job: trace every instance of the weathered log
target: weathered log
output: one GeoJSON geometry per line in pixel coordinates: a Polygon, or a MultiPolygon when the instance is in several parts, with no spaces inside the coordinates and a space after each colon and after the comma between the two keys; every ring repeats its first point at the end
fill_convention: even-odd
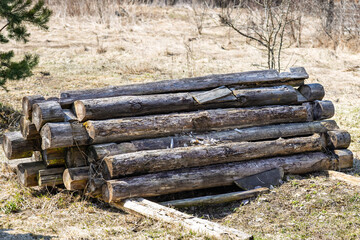
{"type": "Polygon", "coordinates": [[[224,86],[221,86],[221,87],[207,91],[203,92],[196,93],[192,94],[193,99],[199,104],[203,104],[215,101],[219,99],[223,99],[225,97],[230,96],[232,101],[235,101],[236,99],[231,90],[224,86]]]}
{"type": "Polygon", "coordinates": [[[150,150],[183,147],[215,142],[230,142],[253,141],[275,139],[282,137],[291,137],[311,135],[315,133],[325,133],[325,132],[338,129],[337,123],[333,120],[323,120],[325,121],[313,122],[295,123],[271,125],[267,126],[228,130],[224,131],[210,132],[202,134],[196,134],[149,139],[134,140],[134,141],[116,144],[116,143],[99,144],[89,146],[87,154],[89,161],[95,162],[104,158],[104,157],[133,152],[145,150],[150,150]]]}
{"type": "Polygon", "coordinates": [[[199,205],[203,205],[218,204],[224,203],[246,199],[258,196],[260,194],[267,193],[270,191],[269,188],[263,187],[264,188],[259,188],[251,190],[235,192],[233,192],[222,194],[206,196],[191,198],[175,200],[163,202],[158,203],[164,206],[169,206],[181,208],[183,207],[187,207],[199,205]]]}
{"type": "Polygon", "coordinates": [[[86,167],[68,168],[64,171],[63,176],[63,181],[65,186],[67,190],[82,190],[86,188],[87,183],[90,176],[90,169],[87,165],[86,167]]]}
{"type": "Polygon", "coordinates": [[[146,138],[152,138],[194,131],[201,132],[212,130],[216,130],[227,129],[236,127],[241,128],[281,123],[300,122],[308,121],[308,109],[304,106],[271,106],[265,107],[234,109],[218,109],[185,113],[177,113],[160,115],[137,117],[131,117],[119,119],[115,119],[96,121],[89,120],[84,124],[89,135],[92,139],[92,143],[100,143],[124,141],[146,138]]]}
{"type": "Polygon", "coordinates": [[[32,109],[33,109],[32,114],[32,121],[35,125],[38,132],[41,128],[45,123],[52,122],[62,122],[66,119],[65,118],[63,111],[60,104],[58,102],[54,101],[43,101],[45,102],[41,102],[33,104],[32,109]]]}
{"type": "Polygon", "coordinates": [[[326,173],[326,174],[330,179],[335,180],[346,182],[348,184],[359,187],[360,185],[360,178],[358,177],[347,174],[341,172],[330,170],[324,172],[326,173]]]}
{"type": "Polygon", "coordinates": [[[23,163],[18,165],[17,171],[17,175],[18,179],[23,186],[28,187],[38,186],[38,176],[39,170],[47,169],[44,163],[42,162],[31,162],[29,163],[23,163]]]}
{"type": "Polygon", "coordinates": [[[54,187],[54,186],[63,184],[63,178],[62,178],[65,168],[61,167],[62,168],[55,168],[45,169],[39,170],[38,183],[39,186],[50,186],[54,187]]]}
{"type": "Polygon", "coordinates": [[[42,158],[47,167],[61,167],[65,166],[66,149],[64,148],[55,148],[53,149],[47,149],[42,151],[42,158]]]}
{"type": "Polygon", "coordinates": [[[230,163],[207,166],[203,167],[191,168],[162,172],[138,176],[128,177],[115,180],[108,180],[106,185],[103,186],[102,197],[107,202],[113,202],[132,197],[147,197],[191,190],[222,186],[232,185],[234,180],[269,170],[275,168],[283,168],[285,174],[303,174],[317,171],[337,169],[339,162],[342,163],[342,155],[337,161],[333,156],[320,152],[311,152],[290,156],[278,157],[251,161],[230,163]]]}
{"type": "Polygon", "coordinates": [[[308,101],[307,100],[298,90],[296,90],[297,96],[297,101],[300,105],[300,103],[304,103],[308,101]]]}
{"type": "Polygon", "coordinates": [[[271,84],[284,85],[293,80],[299,80],[297,84],[302,86],[304,78],[305,79],[309,77],[304,68],[291,68],[289,73],[284,72],[279,74],[276,70],[257,71],[219,75],[215,75],[193,78],[169,80],[132,85],[115,86],[100,89],[96,89],[62,92],[60,96],[60,102],[63,107],[70,106],[75,100],[101,98],[131,95],[145,95],[163,93],[170,93],[191,91],[212,89],[221,86],[241,85],[245,88],[249,88],[249,86],[258,86],[262,84],[271,84]]]}
{"type": "Polygon", "coordinates": [[[20,158],[27,158],[32,156],[33,151],[39,151],[40,149],[40,141],[37,139],[25,140],[22,135],[20,131],[15,131],[17,132],[9,132],[4,134],[3,136],[3,140],[2,144],[5,155],[9,160],[20,158]]]}
{"type": "Polygon", "coordinates": [[[113,156],[105,157],[102,163],[102,174],[105,179],[111,179],[118,178],[129,175],[135,175],[164,171],[184,168],[204,166],[208,165],[232,162],[236,162],[267,157],[289,155],[306,152],[320,151],[326,147],[325,137],[315,133],[313,136],[287,139],[280,139],[271,141],[253,142],[237,142],[221,144],[213,146],[199,146],[170,149],[143,151],[117,155],[113,156]]]}
{"type": "Polygon", "coordinates": [[[88,165],[86,151],[86,147],[71,147],[66,150],[65,159],[65,164],[67,168],[73,168],[86,166],[88,165]]]}
{"type": "Polygon", "coordinates": [[[85,128],[81,124],[73,123],[63,122],[61,123],[48,123],[43,126],[40,133],[42,139],[42,143],[41,145],[42,149],[47,149],[64,147],[68,147],[86,145],[90,143],[90,139],[85,128]]]}
{"type": "Polygon", "coordinates": [[[323,86],[321,84],[317,83],[311,83],[313,84],[308,84],[300,86],[298,90],[307,100],[308,101],[322,100],[325,95],[325,91],[323,86]]]}
{"type": "Polygon", "coordinates": [[[226,227],[216,223],[201,219],[195,217],[176,210],[171,208],[166,207],[150,201],[140,198],[135,199],[128,199],[123,202],[119,203],[112,203],[111,206],[120,209],[133,213],[135,213],[161,221],[172,224],[176,225],[180,225],[187,229],[204,235],[212,239],[228,239],[249,240],[254,238],[251,235],[236,229],[226,227]]]}
{"type": "Polygon", "coordinates": [[[76,116],[75,115],[72,110],[68,109],[63,109],[64,119],[65,122],[70,122],[70,123],[74,122],[78,122],[78,120],[76,116]]]}
{"type": "Polygon", "coordinates": [[[327,132],[328,142],[328,146],[332,148],[333,149],[344,149],[348,148],[351,142],[351,136],[347,131],[343,130],[336,130],[334,131],[329,131],[327,132]]]}
{"type": "Polygon", "coordinates": [[[346,149],[336,149],[338,150],[334,150],[335,155],[338,160],[339,158],[339,162],[338,167],[336,170],[339,170],[347,168],[352,168],[353,166],[353,154],[350,150],[346,149]]]}
{"type": "Polygon", "coordinates": [[[23,97],[22,102],[23,116],[24,114],[25,118],[31,120],[32,114],[32,107],[34,103],[45,101],[45,99],[43,96],[39,95],[33,95],[31,96],[27,96],[23,97]]]}
{"type": "Polygon", "coordinates": [[[106,185],[106,181],[102,178],[91,178],[88,180],[87,193],[87,194],[91,196],[92,197],[97,198],[102,196],[102,188],[105,183],[106,185]]]}
{"type": "Polygon", "coordinates": [[[22,135],[24,139],[28,140],[33,139],[39,139],[41,138],[39,132],[38,130],[37,132],[36,126],[29,120],[24,116],[22,116],[20,120],[20,130],[22,135]]]}
{"type": "Polygon", "coordinates": [[[330,101],[325,100],[323,101],[315,101],[315,104],[313,108],[314,118],[315,119],[317,120],[326,119],[333,117],[335,113],[335,109],[333,103],[330,101]]]}
{"type": "Polygon", "coordinates": [[[136,96],[122,96],[118,97],[94,99],[80,100],[74,102],[74,108],[79,121],[89,120],[98,120],[122,117],[174,112],[216,108],[239,107],[259,106],[268,105],[288,105],[297,103],[297,94],[294,88],[290,86],[278,86],[274,87],[256,88],[250,89],[234,90],[231,98],[218,98],[205,104],[198,104],[193,93],[179,93],[136,96]]]}

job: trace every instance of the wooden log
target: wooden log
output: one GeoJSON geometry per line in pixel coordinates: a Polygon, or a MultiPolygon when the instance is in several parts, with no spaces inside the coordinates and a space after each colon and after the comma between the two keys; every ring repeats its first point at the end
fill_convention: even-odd
{"type": "Polygon", "coordinates": [[[222,194],[206,196],[191,198],[175,200],[163,202],[158,203],[161,205],[166,206],[178,207],[178,208],[194,206],[201,205],[205,205],[218,204],[241,200],[255,197],[261,194],[270,192],[269,188],[263,187],[264,188],[259,188],[251,190],[235,192],[233,192],[222,194]]]}
{"type": "Polygon", "coordinates": [[[22,135],[25,140],[35,139],[39,139],[41,138],[39,132],[38,130],[37,132],[36,126],[29,120],[24,116],[22,116],[20,120],[20,130],[22,135]]]}
{"type": "Polygon", "coordinates": [[[339,159],[338,169],[335,170],[339,170],[347,168],[352,168],[353,166],[353,154],[350,150],[346,149],[336,149],[338,150],[334,150],[335,155],[337,159],[339,159]]]}
{"type": "Polygon", "coordinates": [[[330,101],[325,100],[323,101],[315,101],[314,110],[313,108],[314,118],[316,120],[327,119],[333,117],[335,113],[335,109],[333,103],[330,101]]]}
{"type": "Polygon", "coordinates": [[[24,114],[25,118],[31,120],[32,116],[32,107],[34,103],[45,101],[45,99],[43,96],[39,95],[33,95],[31,96],[27,96],[23,97],[22,102],[23,116],[24,114]]]}
{"type": "Polygon", "coordinates": [[[232,97],[232,100],[236,100],[235,96],[233,96],[232,91],[226,87],[225,86],[221,86],[221,87],[208,91],[197,93],[193,94],[192,96],[197,103],[199,104],[203,104],[215,101],[216,100],[221,99],[225,97],[230,96],[232,97]]]}
{"type": "Polygon", "coordinates": [[[67,148],[65,156],[65,164],[67,168],[73,168],[86,166],[88,165],[86,151],[86,147],[69,147],[71,148],[67,148]]]}
{"type": "Polygon", "coordinates": [[[63,181],[65,186],[67,190],[81,190],[85,189],[90,176],[90,169],[87,165],[86,167],[70,168],[68,168],[64,171],[63,176],[63,181]]]}
{"type": "Polygon", "coordinates": [[[54,186],[63,184],[63,178],[62,178],[65,168],[61,167],[62,168],[57,168],[43,169],[39,170],[38,183],[39,186],[50,186],[54,187],[54,186]]]}
{"type": "Polygon", "coordinates": [[[218,130],[238,127],[242,128],[280,123],[301,122],[308,121],[308,109],[304,106],[270,106],[268,107],[234,109],[221,109],[209,110],[185,113],[177,113],[151,116],[137,117],[131,117],[119,119],[114,119],[98,121],[89,120],[84,124],[89,135],[92,139],[92,143],[101,143],[125,141],[146,138],[152,138],[194,131],[201,132],[212,130],[218,130]]]}
{"type": "Polygon", "coordinates": [[[204,133],[205,134],[196,134],[147,139],[136,140],[117,144],[115,143],[99,144],[89,146],[87,154],[89,161],[93,162],[104,159],[104,157],[133,152],[145,150],[150,150],[183,147],[207,143],[218,142],[218,143],[227,142],[256,141],[261,140],[276,139],[282,137],[291,137],[311,135],[315,133],[324,133],[329,131],[338,129],[337,123],[333,120],[324,120],[324,121],[270,125],[266,126],[247,128],[204,133]]]}
{"type": "Polygon", "coordinates": [[[135,213],[148,217],[161,221],[172,224],[176,225],[180,225],[187,229],[204,235],[208,238],[215,239],[228,239],[249,240],[254,238],[251,235],[239,230],[223,226],[217,223],[211,222],[204,219],[200,219],[190,215],[181,212],[171,208],[166,207],[150,201],[140,198],[130,199],[124,201],[120,203],[112,203],[111,206],[120,209],[124,210],[128,212],[135,213]]]}
{"type": "Polygon", "coordinates": [[[35,162],[34,158],[32,157],[28,158],[22,158],[10,160],[10,161],[6,159],[3,162],[5,169],[16,173],[17,169],[17,167],[19,164],[26,163],[35,162]]]}
{"type": "Polygon", "coordinates": [[[47,149],[42,151],[42,158],[44,162],[47,167],[61,167],[65,166],[66,149],[64,148],[56,148],[52,149],[47,149]]]}
{"type": "Polygon", "coordinates": [[[28,187],[38,186],[38,176],[39,170],[47,169],[44,163],[42,162],[31,162],[29,163],[23,163],[18,165],[17,172],[17,176],[19,181],[23,186],[28,187]]]}
{"type": "Polygon", "coordinates": [[[10,160],[20,158],[27,158],[32,156],[33,151],[37,151],[40,150],[40,141],[36,139],[26,140],[23,137],[20,131],[15,131],[17,132],[10,132],[6,133],[3,135],[3,139],[2,146],[6,157],[10,160]]]}
{"type": "Polygon", "coordinates": [[[330,179],[335,180],[346,182],[348,184],[359,187],[360,185],[360,178],[358,177],[347,174],[341,172],[330,170],[326,171],[325,172],[330,179]]]}
{"type": "Polygon", "coordinates": [[[280,185],[281,182],[284,176],[284,172],[282,168],[276,168],[271,170],[263,172],[243,178],[234,181],[234,182],[240,189],[245,190],[249,190],[254,189],[257,187],[266,187],[268,188],[280,185]]]}
{"type": "Polygon", "coordinates": [[[90,178],[88,181],[87,194],[91,196],[92,197],[96,198],[100,198],[102,195],[102,188],[105,183],[106,185],[106,181],[102,178],[90,178]]]}
{"type": "Polygon", "coordinates": [[[339,161],[341,165],[342,157],[337,161],[329,154],[318,152],[312,152],[289,156],[279,157],[264,159],[260,159],[252,161],[228,163],[195,168],[191,168],[169,171],[130,177],[114,180],[108,180],[106,185],[103,186],[102,197],[107,202],[113,202],[132,197],[147,197],[191,190],[231,185],[235,180],[269,170],[275,168],[283,168],[285,174],[301,174],[319,171],[337,169],[339,161]]]}
{"type": "Polygon", "coordinates": [[[56,101],[46,101],[42,102],[36,103],[31,107],[33,108],[32,115],[32,121],[35,125],[38,132],[41,128],[45,123],[52,122],[62,122],[66,119],[65,118],[63,111],[60,104],[56,101]]]}
{"type": "Polygon", "coordinates": [[[306,152],[320,151],[326,147],[325,137],[315,133],[315,136],[275,140],[271,141],[253,142],[237,142],[221,144],[213,146],[199,146],[170,149],[143,151],[106,157],[102,162],[102,174],[105,179],[111,179],[118,178],[129,175],[135,175],[185,168],[203,166],[222,163],[235,162],[267,157],[289,155],[306,152]]]}
{"type": "Polygon", "coordinates": [[[321,84],[317,83],[311,83],[313,84],[308,84],[300,86],[298,90],[307,100],[308,101],[322,100],[325,95],[325,91],[323,86],[321,84]]]}
{"type": "Polygon", "coordinates": [[[328,144],[332,149],[345,149],[349,147],[351,142],[351,136],[347,131],[343,130],[336,130],[334,131],[329,131],[327,132],[328,144]]]}
{"type": "Polygon", "coordinates": [[[85,128],[81,124],[73,123],[63,122],[61,123],[48,123],[43,126],[40,133],[42,140],[41,148],[45,150],[46,149],[58,148],[63,147],[68,147],[86,145],[90,143],[90,139],[85,128]]]}
{"type": "Polygon", "coordinates": [[[74,102],[74,108],[79,121],[108,119],[121,117],[147,115],[152,114],[165,113],[203,109],[235,107],[263,106],[264,105],[288,105],[297,103],[297,94],[294,88],[290,86],[278,86],[274,87],[256,88],[250,89],[234,90],[231,98],[224,96],[227,98],[218,98],[205,102],[206,98],[200,100],[206,104],[198,104],[194,98],[200,94],[186,93],[160,94],[156,95],[130,96],[122,96],[118,97],[94,99],[80,100],[74,102]]]}
{"type": "Polygon", "coordinates": [[[131,95],[144,95],[164,93],[170,93],[212,89],[221,86],[241,85],[245,88],[249,88],[249,86],[258,86],[262,84],[271,84],[284,85],[293,80],[299,80],[297,84],[302,86],[304,78],[305,79],[309,77],[304,68],[291,68],[289,73],[279,73],[275,70],[256,71],[239,73],[206,76],[202,77],[182,79],[169,80],[138,84],[110,87],[98,89],[82,90],[62,92],[60,95],[60,102],[63,107],[70,106],[75,100],[101,98],[131,95]]]}
{"type": "Polygon", "coordinates": [[[307,99],[297,90],[296,89],[297,95],[297,102],[299,103],[303,103],[307,102],[307,99]]]}
{"type": "Polygon", "coordinates": [[[76,116],[75,115],[72,110],[68,109],[63,109],[64,119],[65,122],[70,122],[70,123],[74,122],[78,122],[78,120],[76,116]]]}

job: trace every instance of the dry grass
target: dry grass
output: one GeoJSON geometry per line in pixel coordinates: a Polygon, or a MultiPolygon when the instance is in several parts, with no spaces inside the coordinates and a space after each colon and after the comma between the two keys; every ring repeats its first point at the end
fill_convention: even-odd
{"type": "MultiPolygon", "coordinates": [[[[48,96],[57,96],[62,90],[100,87],[110,85],[117,85],[219,73],[225,73],[264,69],[266,65],[265,53],[252,46],[247,45],[243,39],[219,24],[216,15],[216,10],[209,10],[203,22],[202,34],[199,36],[197,26],[189,20],[193,11],[186,7],[162,7],[129,5],[123,7],[129,15],[123,16],[110,16],[108,21],[100,21],[98,16],[71,17],[60,11],[56,12],[50,23],[50,30],[46,33],[33,28],[31,40],[27,45],[13,43],[3,46],[18,53],[29,51],[40,54],[40,63],[33,76],[25,80],[7,83],[8,93],[0,89],[0,102],[20,110],[22,95],[41,94],[48,96]]],[[[4,239],[14,237],[29,239],[33,237],[63,239],[202,239],[202,237],[175,226],[171,226],[111,209],[106,205],[94,200],[83,198],[80,194],[67,192],[61,189],[50,190],[41,188],[27,189],[17,184],[12,173],[3,172],[0,177],[0,230],[0,237],[4,239]]],[[[330,181],[321,176],[306,179],[291,179],[284,185],[242,207],[240,202],[212,208],[201,208],[187,209],[191,213],[211,219],[236,228],[245,229],[252,233],[259,239],[342,239],[358,238],[359,210],[360,205],[355,189],[349,186],[330,181]]],[[[351,148],[357,159],[360,153],[359,128],[360,57],[358,53],[339,47],[335,49],[317,48],[316,29],[311,27],[313,19],[306,19],[303,39],[304,43],[302,48],[291,47],[284,50],[282,65],[287,68],[294,66],[304,66],[311,76],[308,82],[319,82],[326,87],[326,99],[333,100],[337,112],[335,117],[341,128],[349,130],[353,138],[351,148]]]]}

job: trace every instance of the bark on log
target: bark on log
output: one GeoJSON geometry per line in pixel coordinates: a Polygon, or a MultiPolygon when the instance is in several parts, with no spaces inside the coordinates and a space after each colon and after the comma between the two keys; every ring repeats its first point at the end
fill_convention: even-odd
{"type": "Polygon", "coordinates": [[[39,186],[50,186],[54,187],[54,186],[63,184],[63,178],[62,178],[65,168],[61,167],[63,168],[55,168],[45,169],[39,170],[38,183],[39,186]]]}
{"type": "Polygon", "coordinates": [[[38,130],[37,132],[36,126],[29,120],[24,116],[22,116],[20,120],[20,130],[22,135],[25,140],[35,139],[39,139],[41,138],[39,132],[38,130]]]}
{"type": "Polygon", "coordinates": [[[351,136],[347,131],[343,130],[337,130],[335,131],[328,131],[327,134],[328,142],[328,146],[332,148],[333,149],[345,149],[349,147],[351,142],[351,136]]]}
{"type": "Polygon", "coordinates": [[[347,168],[352,168],[353,166],[353,154],[350,150],[346,149],[337,149],[339,150],[334,150],[334,152],[336,156],[337,159],[341,159],[339,161],[339,165],[337,170],[339,170],[347,168]]]}
{"type": "Polygon", "coordinates": [[[183,113],[179,113],[139,117],[130,117],[126,118],[97,121],[88,121],[84,124],[89,135],[92,139],[92,143],[101,143],[125,141],[146,138],[152,138],[194,131],[201,132],[212,130],[219,130],[233,128],[237,127],[242,128],[280,123],[301,122],[308,121],[308,109],[304,106],[270,106],[268,107],[249,108],[237,109],[220,109],[183,113]]]}
{"type": "Polygon", "coordinates": [[[178,207],[178,208],[194,206],[201,205],[206,205],[226,203],[228,202],[237,201],[254,197],[264,193],[268,193],[270,191],[269,188],[263,187],[264,188],[259,188],[251,190],[235,192],[228,193],[215,195],[205,196],[193,198],[182,199],[163,202],[158,203],[161,205],[166,206],[178,207]]]}
{"type": "Polygon", "coordinates": [[[136,116],[154,114],[203,109],[237,107],[261,106],[268,105],[288,105],[297,103],[297,94],[294,88],[290,86],[279,86],[275,87],[271,87],[237,90],[233,90],[232,98],[219,98],[206,104],[198,104],[194,98],[194,93],[181,93],[135,96],[123,96],[117,97],[96,99],[80,100],[74,102],[74,108],[79,121],[92,120],[98,120],[132,116],[136,116]]]}
{"type": "Polygon", "coordinates": [[[29,163],[23,163],[18,165],[17,172],[17,176],[19,180],[19,181],[23,186],[28,187],[38,186],[38,176],[39,170],[47,169],[44,163],[42,162],[31,162],[29,163]]]}
{"type": "Polygon", "coordinates": [[[210,239],[228,239],[249,240],[254,238],[251,235],[236,229],[226,227],[216,223],[201,219],[195,217],[176,210],[171,208],[166,207],[150,201],[140,198],[135,199],[128,199],[123,202],[119,203],[112,203],[111,206],[120,209],[130,212],[135,213],[161,221],[172,224],[179,225],[179,224],[185,228],[198,233],[202,234],[206,236],[210,239]]]}
{"type": "Polygon", "coordinates": [[[4,134],[3,136],[3,140],[2,144],[5,155],[9,160],[20,158],[27,158],[32,156],[33,151],[39,151],[40,149],[40,141],[36,139],[26,140],[23,137],[20,131],[15,131],[17,132],[9,132],[4,134]]]}
{"type": "Polygon", "coordinates": [[[88,165],[86,153],[86,147],[71,147],[66,150],[65,163],[66,167],[69,168],[73,168],[86,166],[88,165]]]}
{"type": "Polygon", "coordinates": [[[216,142],[220,143],[225,142],[256,141],[261,140],[276,139],[282,137],[291,137],[311,135],[315,133],[324,133],[339,128],[334,120],[324,120],[324,121],[271,125],[267,126],[228,130],[224,131],[212,132],[201,134],[196,134],[148,139],[135,140],[130,142],[126,142],[118,144],[114,143],[90,145],[87,153],[89,161],[94,162],[103,159],[104,157],[127,153],[146,150],[150,150],[183,147],[216,142]]]}
{"type": "Polygon", "coordinates": [[[81,124],[73,123],[61,122],[63,123],[48,123],[43,126],[40,133],[42,140],[41,148],[45,150],[46,149],[58,148],[63,147],[68,147],[86,145],[90,143],[90,139],[85,128],[81,124]]]}
{"type": "Polygon", "coordinates": [[[325,95],[325,91],[323,86],[321,84],[317,83],[313,83],[311,84],[303,85],[299,87],[299,91],[307,100],[308,101],[322,100],[325,95]]]}
{"type": "Polygon", "coordinates": [[[100,98],[131,95],[145,95],[163,93],[168,93],[181,92],[212,89],[221,86],[243,85],[246,89],[250,86],[261,86],[261,84],[271,84],[284,85],[289,81],[296,80],[300,80],[298,84],[302,85],[304,79],[309,78],[304,68],[291,68],[289,73],[284,72],[279,74],[276,70],[257,71],[219,75],[215,75],[193,78],[169,80],[132,85],[128,85],[95,89],[75,91],[69,91],[61,93],[60,98],[61,105],[64,107],[69,106],[76,100],[100,98]]]}
{"type": "Polygon", "coordinates": [[[330,101],[325,100],[323,101],[315,101],[315,104],[313,110],[314,115],[314,119],[319,120],[323,119],[327,119],[333,117],[335,113],[335,109],[333,103],[330,101]]]}
{"type": "Polygon", "coordinates": [[[65,166],[66,149],[64,148],[54,148],[56,149],[51,149],[43,150],[42,152],[42,156],[43,160],[47,167],[61,167],[65,166]]]}
{"type": "Polygon", "coordinates": [[[52,122],[63,122],[65,119],[63,111],[60,104],[58,102],[54,101],[43,101],[45,102],[41,102],[33,104],[32,108],[33,108],[32,117],[32,121],[35,125],[38,132],[41,128],[45,123],[52,122]]]}
{"type": "Polygon", "coordinates": [[[70,168],[68,168],[64,171],[63,176],[63,181],[65,186],[67,190],[81,190],[85,189],[90,176],[90,169],[87,165],[86,167],[70,168]]]}
{"type": "Polygon", "coordinates": [[[232,185],[234,180],[245,177],[276,168],[283,168],[285,174],[301,174],[318,171],[337,169],[339,163],[343,162],[341,157],[337,162],[332,156],[319,152],[314,152],[310,153],[305,153],[291,156],[254,160],[252,161],[229,163],[202,167],[183,169],[124,178],[115,180],[109,180],[103,187],[103,192],[102,197],[107,202],[113,202],[132,197],[147,197],[173,193],[177,192],[221,186],[232,185]]]}
{"type": "Polygon", "coordinates": [[[33,95],[31,96],[27,96],[23,97],[22,102],[23,116],[24,114],[25,118],[31,120],[32,114],[32,107],[34,103],[45,101],[45,99],[43,96],[39,95],[33,95]]]}
{"type": "Polygon", "coordinates": [[[118,178],[129,175],[136,175],[184,168],[205,166],[215,164],[244,161],[254,159],[276,156],[291,155],[306,152],[320,151],[326,147],[326,142],[325,137],[315,133],[314,136],[258,142],[228,143],[212,146],[204,146],[157,150],[143,151],[117,155],[104,158],[102,162],[102,174],[105,179],[111,179],[118,178]]]}

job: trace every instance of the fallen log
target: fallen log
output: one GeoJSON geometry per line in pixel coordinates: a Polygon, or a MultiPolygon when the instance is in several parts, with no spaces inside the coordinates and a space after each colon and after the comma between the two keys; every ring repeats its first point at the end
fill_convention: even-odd
{"type": "Polygon", "coordinates": [[[90,176],[90,169],[87,165],[86,167],[68,168],[64,171],[63,176],[63,182],[67,190],[81,190],[85,189],[90,176]]]}
{"type": "Polygon", "coordinates": [[[73,168],[86,166],[88,165],[86,151],[86,147],[69,147],[71,148],[67,148],[65,156],[65,164],[67,168],[73,168]]]}
{"type": "Polygon", "coordinates": [[[301,122],[309,121],[308,116],[308,109],[304,106],[270,106],[268,107],[232,109],[218,109],[184,113],[177,113],[151,116],[135,117],[130,117],[126,118],[95,121],[90,120],[84,123],[87,131],[92,140],[92,143],[98,143],[115,142],[158,137],[194,131],[201,132],[212,130],[219,130],[233,128],[237,127],[240,128],[265,125],[280,123],[301,122]]]}
{"type": "Polygon", "coordinates": [[[140,198],[134,199],[128,199],[122,202],[118,203],[113,203],[110,205],[116,208],[135,213],[161,221],[172,224],[179,225],[179,224],[187,229],[204,235],[210,238],[214,239],[230,239],[249,240],[254,238],[251,235],[236,229],[226,227],[219,224],[202,219],[197,218],[193,216],[183,213],[174,209],[166,207],[150,201],[140,198]]]}
{"type": "Polygon", "coordinates": [[[63,111],[60,104],[56,101],[43,101],[45,102],[40,102],[33,104],[32,109],[32,121],[35,125],[38,132],[41,128],[45,123],[50,122],[62,122],[66,119],[65,118],[63,111]]]}
{"type": "Polygon", "coordinates": [[[24,116],[22,116],[20,120],[20,131],[22,135],[25,140],[35,139],[39,139],[41,138],[39,132],[38,130],[37,132],[36,126],[29,120],[24,116]]]}
{"type": "Polygon", "coordinates": [[[62,178],[65,168],[61,167],[62,168],[57,168],[43,169],[39,170],[38,183],[39,186],[50,186],[54,187],[54,186],[63,184],[63,178],[62,178]]]}
{"type": "Polygon", "coordinates": [[[43,162],[31,162],[29,163],[23,163],[18,165],[17,172],[17,176],[19,181],[23,186],[28,187],[38,186],[38,178],[39,170],[43,170],[47,168],[43,162]]]}
{"type": "Polygon", "coordinates": [[[33,95],[31,96],[27,96],[23,97],[22,102],[23,116],[24,114],[25,118],[31,120],[32,116],[32,108],[33,104],[44,101],[46,101],[44,97],[41,95],[33,95]]]}
{"type": "Polygon", "coordinates": [[[47,167],[61,167],[65,166],[66,149],[64,148],[56,148],[52,149],[47,149],[42,151],[42,158],[44,162],[47,167]]]}
{"type": "Polygon", "coordinates": [[[323,86],[321,84],[317,83],[311,83],[313,84],[308,84],[300,86],[298,90],[306,99],[308,101],[322,100],[325,95],[325,91],[323,86]]]}
{"type": "Polygon", "coordinates": [[[264,188],[259,188],[251,190],[235,192],[228,193],[215,195],[206,196],[191,198],[175,200],[163,202],[158,203],[161,205],[166,206],[178,207],[178,208],[194,206],[201,205],[206,205],[226,203],[228,202],[237,201],[254,197],[264,193],[268,193],[270,191],[269,188],[263,187],[264,188]]]}
{"type": "Polygon", "coordinates": [[[235,142],[222,144],[211,146],[198,146],[159,150],[143,151],[106,157],[102,160],[102,176],[106,179],[111,179],[118,178],[129,175],[135,175],[185,168],[204,166],[215,164],[244,161],[254,159],[276,156],[291,155],[299,153],[308,152],[321,151],[326,148],[326,144],[325,137],[315,133],[313,136],[257,142],[235,142]]]}
{"type": "Polygon", "coordinates": [[[139,176],[128,177],[114,180],[108,180],[102,191],[102,197],[107,202],[113,202],[132,197],[147,197],[191,190],[208,188],[220,186],[225,186],[233,184],[234,180],[238,179],[276,168],[283,168],[285,174],[301,174],[319,171],[337,169],[341,163],[344,156],[340,156],[337,161],[333,156],[320,152],[310,152],[291,156],[279,157],[242,162],[229,163],[200,167],[176,170],[156,173],[139,176]]]}
{"type": "Polygon", "coordinates": [[[311,135],[315,133],[324,133],[329,131],[338,129],[337,123],[333,120],[323,120],[325,121],[281,124],[265,126],[212,132],[201,134],[196,134],[147,139],[134,140],[134,141],[115,144],[117,143],[110,143],[93,145],[89,146],[87,154],[89,161],[95,162],[104,158],[104,157],[127,153],[148,150],[149,150],[184,147],[189,146],[216,142],[214,143],[229,142],[254,141],[291,137],[311,135]]]}
{"type": "Polygon", "coordinates": [[[284,85],[293,80],[298,80],[295,85],[302,86],[304,82],[303,80],[309,77],[304,68],[291,68],[289,73],[284,72],[279,74],[276,70],[271,70],[257,71],[218,75],[213,75],[194,78],[167,80],[133,85],[115,86],[98,89],[81,90],[62,92],[60,95],[60,102],[63,107],[68,107],[76,100],[112,97],[116,96],[139,95],[144,95],[164,93],[170,93],[212,89],[222,86],[240,85],[244,88],[248,88],[252,86],[260,86],[263,84],[271,84],[284,85]]]}
{"type": "Polygon", "coordinates": [[[74,108],[79,121],[92,120],[99,120],[123,117],[165,113],[203,109],[238,107],[260,106],[269,105],[288,105],[297,103],[297,95],[295,89],[290,86],[278,86],[271,87],[248,89],[230,91],[232,98],[218,98],[206,104],[199,104],[194,98],[195,93],[179,93],[136,96],[124,96],[108,98],[93,99],[79,100],[74,102],[74,108]]]}
{"type": "Polygon", "coordinates": [[[9,160],[21,158],[27,158],[32,156],[33,151],[39,151],[41,145],[39,140],[35,139],[25,140],[22,135],[20,131],[15,131],[17,132],[9,132],[4,134],[3,136],[3,140],[2,145],[5,155],[9,160]]]}

